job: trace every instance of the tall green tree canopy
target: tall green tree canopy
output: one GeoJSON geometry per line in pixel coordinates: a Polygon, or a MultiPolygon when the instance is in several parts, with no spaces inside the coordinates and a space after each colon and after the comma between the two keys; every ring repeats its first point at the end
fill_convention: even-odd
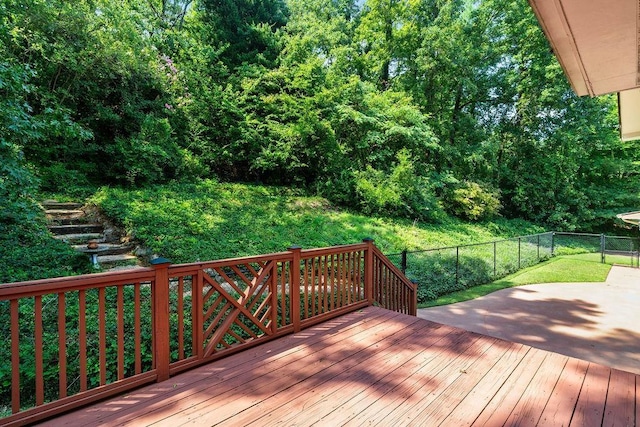
{"type": "Polygon", "coordinates": [[[374,214],[407,216],[424,220],[437,220],[446,213],[476,220],[495,214],[526,218],[556,227],[589,229],[610,222],[615,209],[633,209],[638,200],[636,143],[622,143],[618,136],[615,98],[579,98],[574,95],[525,0],[148,0],[144,1],[86,0],[73,1],[7,0],[0,5],[2,120],[3,189],[18,201],[18,187],[33,195],[37,176],[44,191],[67,185],[112,184],[133,186],[179,179],[215,176],[222,180],[257,181],[306,187],[339,203],[374,214]]]}

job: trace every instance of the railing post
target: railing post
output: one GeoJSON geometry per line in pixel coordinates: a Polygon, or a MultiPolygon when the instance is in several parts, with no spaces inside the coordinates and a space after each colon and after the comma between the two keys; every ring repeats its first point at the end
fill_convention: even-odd
{"type": "Polygon", "coordinates": [[[407,263],[407,251],[406,249],[402,251],[401,256],[401,269],[402,273],[406,275],[407,263]]]}
{"type": "Polygon", "coordinates": [[[155,271],[155,276],[153,288],[153,335],[154,363],[157,374],[157,383],[169,379],[170,349],[170,333],[169,310],[169,280],[168,269],[171,263],[165,258],[157,258],[150,262],[155,271]]]}
{"type": "Polygon", "coordinates": [[[410,314],[414,316],[417,316],[417,306],[418,286],[418,282],[415,280],[411,280],[412,284],[414,285],[413,292],[412,302],[412,307],[410,307],[410,314]]]}
{"type": "Polygon", "coordinates": [[[292,323],[294,327],[294,332],[299,332],[301,328],[300,292],[301,283],[300,282],[300,270],[301,250],[301,246],[292,246],[287,249],[292,253],[293,257],[290,270],[291,279],[289,293],[290,291],[290,298],[292,323]]]}
{"type": "Polygon", "coordinates": [[[371,238],[366,238],[362,241],[367,244],[367,248],[365,252],[365,264],[364,279],[365,295],[365,299],[367,299],[370,306],[374,305],[373,286],[373,270],[374,272],[373,263],[373,246],[374,240],[371,238]]]}

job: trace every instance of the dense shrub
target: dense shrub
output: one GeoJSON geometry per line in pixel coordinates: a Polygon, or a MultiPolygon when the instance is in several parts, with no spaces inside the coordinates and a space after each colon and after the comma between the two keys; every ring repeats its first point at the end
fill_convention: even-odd
{"type": "Polygon", "coordinates": [[[499,192],[488,188],[475,182],[465,180],[458,183],[445,191],[443,202],[447,211],[452,214],[460,218],[475,221],[494,217],[498,214],[501,207],[499,196],[499,192]]]}
{"type": "Polygon", "coordinates": [[[397,162],[389,174],[368,166],[364,171],[354,172],[356,192],[360,208],[364,213],[387,216],[397,216],[429,221],[437,220],[441,215],[440,208],[427,179],[418,175],[408,151],[402,149],[397,156],[397,162]]]}

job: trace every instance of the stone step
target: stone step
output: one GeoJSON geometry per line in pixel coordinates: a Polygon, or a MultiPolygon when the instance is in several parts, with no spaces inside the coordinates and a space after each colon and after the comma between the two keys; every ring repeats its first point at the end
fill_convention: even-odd
{"type": "Polygon", "coordinates": [[[48,222],[49,222],[50,225],[71,225],[90,224],[89,219],[83,216],[82,217],[72,218],[49,218],[48,222]]]}
{"type": "Polygon", "coordinates": [[[82,207],[83,205],[82,203],[70,202],[59,202],[52,200],[45,200],[40,204],[47,210],[76,210],[82,207]]]}
{"type": "Polygon", "coordinates": [[[105,268],[107,269],[101,269],[105,272],[111,272],[126,271],[131,270],[142,269],[146,267],[139,265],[118,265],[120,266],[111,267],[105,268]]]}
{"type": "Polygon", "coordinates": [[[102,238],[102,233],[77,233],[79,234],[74,234],[54,235],[53,237],[56,239],[61,240],[69,244],[79,244],[86,243],[90,240],[96,240],[102,238]]]}
{"type": "Polygon", "coordinates": [[[60,218],[69,219],[74,219],[82,217],[86,214],[81,210],[75,209],[46,209],[45,213],[48,219],[62,219],[60,218]]]}
{"type": "MultiPolygon", "coordinates": [[[[131,251],[133,246],[124,244],[104,243],[99,243],[100,256],[105,255],[114,255],[123,254],[131,251]]],[[[83,252],[87,249],[87,244],[80,244],[71,246],[76,250],[83,252]]]]}
{"type": "Polygon", "coordinates": [[[103,267],[105,266],[102,264],[115,264],[115,263],[136,261],[139,259],[134,255],[126,253],[125,254],[109,255],[98,255],[98,263],[103,267]]]}
{"type": "Polygon", "coordinates": [[[59,225],[53,225],[48,227],[51,232],[56,235],[80,234],[85,233],[102,233],[104,227],[100,224],[94,224],[81,224],[59,225]]]}

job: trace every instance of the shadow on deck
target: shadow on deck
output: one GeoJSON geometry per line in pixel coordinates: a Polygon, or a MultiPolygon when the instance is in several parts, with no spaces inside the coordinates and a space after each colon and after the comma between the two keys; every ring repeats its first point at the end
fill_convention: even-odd
{"type": "Polygon", "coordinates": [[[374,307],[367,307],[178,375],[165,382],[150,385],[47,421],[47,425],[83,426],[98,425],[311,425],[489,425],[587,425],[635,426],[640,422],[640,376],[592,363],[374,307]]]}

